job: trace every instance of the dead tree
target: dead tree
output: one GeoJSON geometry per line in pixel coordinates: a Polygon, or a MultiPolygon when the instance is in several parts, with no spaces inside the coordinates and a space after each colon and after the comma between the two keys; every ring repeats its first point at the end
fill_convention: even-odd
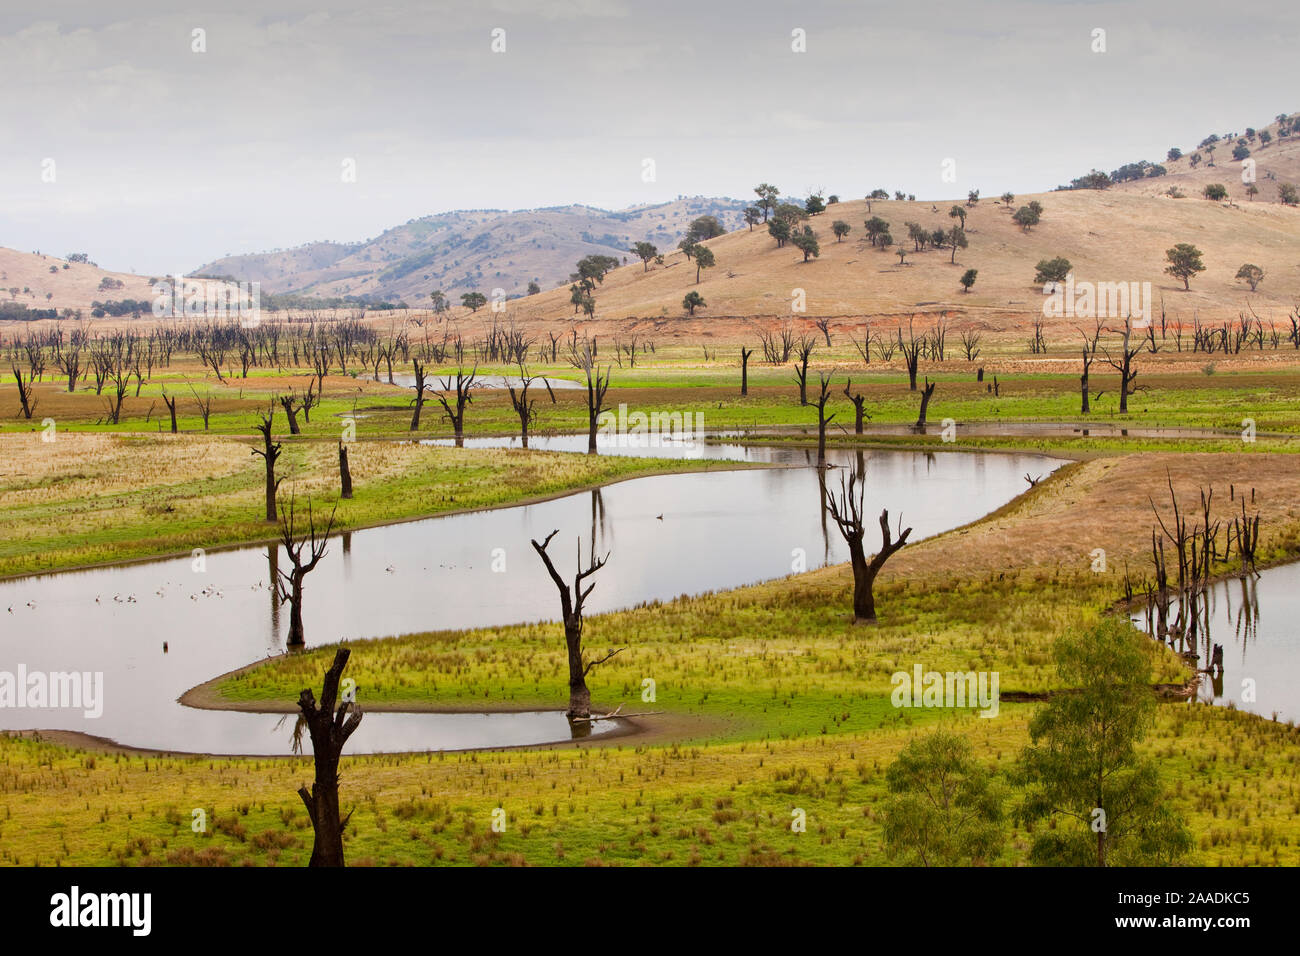
{"type": "Polygon", "coordinates": [[[362,721],[362,711],[354,699],[345,698],[335,709],[341,676],[350,656],[350,650],[340,646],[324,679],[319,707],[310,688],[302,689],[299,700],[300,720],[295,733],[295,749],[300,750],[301,727],[307,727],[313,750],[315,779],[310,791],[304,785],[298,792],[305,806],[314,831],[313,849],[309,863],[311,867],[344,867],[343,834],[351,815],[340,818],[338,767],[343,746],[362,721]]]}
{"type": "Polygon", "coordinates": [[[295,502],[291,496],[287,510],[281,508],[280,525],[280,541],[292,566],[288,571],[281,569],[278,578],[274,583],[281,604],[288,603],[290,607],[290,622],[287,642],[288,646],[302,646],[305,642],[302,616],[303,580],[317,565],[326,552],[329,535],[333,527],[335,515],[332,511],[324,531],[318,531],[312,512],[310,498],[307,505],[307,528],[305,533],[300,533],[296,525],[295,502]],[[308,554],[304,559],[304,548],[308,554]]]}
{"type": "Polygon", "coordinates": [[[603,410],[606,393],[610,382],[610,369],[608,365],[602,377],[596,358],[595,339],[586,339],[581,349],[577,347],[576,332],[570,347],[570,361],[573,366],[583,371],[586,378],[589,425],[588,438],[588,454],[597,454],[597,431],[599,418],[603,410]]]}
{"type": "Polygon", "coordinates": [[[1090,414],[1090,408],[1089,400],[1090,390],[1089,378],[1091,365],[1095,359],[1101,330],[1100,323],[1096,324],[1091,338],[1080,329],[1080,333],[1083,338],[1082,355],[1082,373],[1080,378],[1081,398],[1081,414],[1090,414]]]}
{"type": "Polygon", "coordinates": [[[937,383],[930,383],[927,376],[922,393],[918,418],[914,428],[918,431],[923,431],[926,425],[928,406],[936,387],[937,383]]]}
{"type": "Polygon", "coordinates": [[[341,499],[352,499],[353,494],[348,452],[345,444],[340,438],[338,451],[341,485],[341,499]]]}
{"type": "Polygon", "coordinates": [[[897,337],[898,345],[903,354],[909,378],[909,390],[917,391],[917,377],[920,352],[925,340],[916,338],[913,327],[913,321],[909,319],[908,339],[904,341],[901,325],[897,330],[897,337]]]}
{"type": "Polygon", "coordinates": [[[528,392],[535,378],[527,373],[522,363],[519,367],[519,377],[520,385],[518,389],[512,384],[508,385],[509,396],[513,407],[520,420],[521,428],[521,440],[523,449],[529,447],[529,426],[535,419],[535,399],[529,398],[528,392]]]}
{"type": "Polygon", "coordinates": [[[1143,349],[1140,339],[1136,345],[1132,344],[1132,327],[1131,316],[1126,319],[1122,330],[1113,330],[1122,332],[1122,348],[1119,359],[1112,358],[1108,349],[1102,347],[1108,363],[1121,374],[1119,412],[1122,414],[1127,413],[1128,397],[1137,389],[1133,386],[1139,372],[1133,368],[1133,358],[1143,349]]]}
{"type": "Polygon", "coordinates": [[[11,366],[17,385],[22,412],[26,419],[31,419],[36,405],[33,388],[34,384],[34,375],[30,375],[25,382],[22,370],[15,360],[11,366]]]}
{"type": "Polygon", "coordinates": [[[833,347],[829,331],[829,318],[821,318],[814,321],[816,326],[823,334],[827,348],[833,347]]]}
{"type": "Polygon", "coordinates": [[[832,372],[819,375],[820,390],[816,406],[818,414],[818,451],[817,464],[818,468],[824,468],[826,460],[826,426],[835,418],[834,414],[827,415],[825,411],[829,395],[830,380],[834,372],[832,372]]]}
{"type": "Polygon", "coordinates": [[[590,695],[585,679],[590,671],[620,652],[623,648],[613,649],[597,660],[585,661],[582,647],[583,611],[585,601],[595,586],[594,581],[584,587],[584,580],[599,571],[608,560],[608,553],[601,559],[595,559],[595,540],[593,535],[590,558],[586,569],[582,568],[580,541],[578,552],[578,566],[571,589],[558,572],[546,550],[550,542],[559,529],[553,531],[539,544],[534,538],[531,543],[541,558],[560,595],[568,662],[570,699],[566,714],[570,719],[590,717],[590,695]]]}
{"type": "Polygon", "coordinates": [[[807,385],[808,367],[811,353],[814,349],[816,344],[815,338],[809,336],[801,337],[797,350],[798,362],[795,371],[795,377],[799,386],[800,400],[800,405],[805,407],[809,404],[807,400],[807,385]]]}
{"type": "Polygon", "coordinates": [[[418,359],[413,359],[413,367],[415,379],[415,389],[414,410],[409,431],[417,431],[419,427],[422,409],[425,399],[425,395],[427,376],[425,363],[418,359]]]}
{"type": "Polygon", "coordinates": [[[162,391],[162,397],[169,411],[170,417],[170,429],[172,433],[177,433],[178,429],[177,427],[176,398],[168,395],[164,388],[162,391]]]}
{"type": "Polygon", "coordinates": [[[457,369],[454,386],[450,375],[440,381],[441,390],[436,397],[443,408],[445,416],[453,425],[455,445],[462,448],[464,441],[464,417],[467,406],[472,403],[471,389],[477,384],[477,366],[466,376],[461,367],[457,369]],[[447,396],[448,392],[454,392],[454,406],[447,396]]]}
{"type": "Polygon", "coordinates": [[[828,494],[825,499],[827,507],[848,546],[854,579],[853,604],[855,623],[875,623],[877,619],[874,600],[873,586],[878,573],[890,557],[904,546],[912,528],[901,529],[896,539],[891,536],[887,510],[882,510],[879,518],[882,540],[881,549],[868,560],[866,556],[863,541],[865,529],[864,522],[865,475],[856,469],[850,474],[847,483],[841,475],[841,489],[838,502],[833,494],[828,494]]]}
{"type": "Polygon", "coordinates": [[[297,420],[297,406],[296,399],[291,390],[287,396],[276,396],[284,410],[287,418],[291,435],[296,435],[300,434],[300,430],[297,420]]]}
{"type": "Polygon", "coordinates": [[[202,417],[204,425],[204,430],[208,431],[213,399],[211,393],[208,393],[204,396],[200,396],[194,388],[192,384],[190,384],[191,391],[195,398],[196,403],[202,417]]]}
{"type": "Polygon", "coordinates": [[[846,396],[853,403],[855,410],[855,434],[859,435],[863,434],[865,397],[862,393],[851,393],[851,378],[849,378],[843,391],[846,396]]]}
{"type": "Polygon", "coordinates": [[[282,444],[274,441],[272,435],[274,412],[273,402],[264,415],[259,416],[259,422],[255,427],[262,436],[264,447],[260,449],[254,448],[251,454],[263,457],[265,466],[265,520],[274,523],[277,519],[276,498],[279,484],[284,478],[277,478],[275,472],[277,462],[282,452],[282,444]]]}
{"type": "Polygon", "coordinates": [[[742,376],[741,389],[740,393],[742,397],[747,396],[747,372],[748,362],[755,350],[742,346],[741,350],[742,366],[742,376]]]}

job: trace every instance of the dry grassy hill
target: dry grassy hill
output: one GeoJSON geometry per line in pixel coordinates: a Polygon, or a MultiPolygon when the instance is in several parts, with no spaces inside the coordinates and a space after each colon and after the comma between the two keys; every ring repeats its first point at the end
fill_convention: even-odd
{"type": "Polygon", "coordinates": [[[714,214],[726,227],[738,226],[745,203],[734,200],[697,197],[618,211],[609,211],[581,205],[509,212],[501,210],[456,211],[412,220],[359,244],[315,243],[289,250],[221,258],[199,268],[195,273],[261,282],[263,291],[304,293],[321,297],[362,296],[427,306],[430,291],[441,290],[455,303],[461,293],[476,290],[488,295],[497,287],[509,295],[524,295],[530,280],[548,289],[567,279],[578,259],[591,254],[626,256],[631,243],[646,239],[671,248],[695,217],[714,214]]]}
{"type": "Polygon", "coordinates": [[[152,301],[151,278],[126,273],[108,272],[90,263],[72,262],[50,255],[27,253],[0,247],[0,302],[17,302],[31,309],[67,308],[88,311],[92,301],[132,299],[152,301]],[[122,283],[121,288],[103,286],[105,280],[122,283]]]}
{"type": "MultiPolygon", "coordinates": [[[[1134,192],[1087,190],[1016,197],[1014,207],[1036,198],[1044,207],[1041,223],[1026,233],[1011,221],[1011,210],[988,198],[969,208],[960,199],[937,202],[872,201],[842,202],[809,220],[820,240],[820,257],[807,262],[793,245],[778,249],[764,226],[738,231],[708,241],[718,263],[696,282],[696,269],[677,251],[646,274],[639,263],[610,272],[596,291],[597,320],[640,318],[659,328],[686,321],[681,299],[693,288],[703,295],[708,305],[696,315],[701,324],[725,323],[740,317],[790,316],[794,289],[805,291],[807,316],[861,316],[944,311],[997,327],[1042,313],[1042,288],[1034,283],[1035,266],[1041,259],[1064,256],[1073,264],[1076,282],[1151,282],[1153,299],[1163,296],[1167,310],[1189,321],[1194,311],[1206,318],[1236,315],[1250,304],[1262,317],[1282,320],[1300,296],[1300,209],[1262,202],[1233,206],[1197,199],[1176,200],[1134,192]],[[949,250],[909,252],[902,265],[897,254],[900,243],[910,250],[904,223],[913,220],[931,229],[953,225],[948,211],[959,201],[967,211],[968,248],[958,251],[954,266],[949,250]],[[1201,248],[1206,269],[1185,293],[1181,282],[1164,273],[1166,248],[1185,241],[1201,248]],[[896,245],[889,251],[871,247],[865,237],[864,220],[874,214],[890,222],[896,245]],[[1267,276],[1255,294],[1233,277],[1246,261],[1262,266],[1267,276]],[[979,269],[977,283],[968,295],[957,281],[967,268],[979,269]],[[850,224],[853,232],[837,243],[830,227],[837,218],[850,224]]],[[[567,287],[512,303],[520,320],[560,319],[573,315],[567,287]]]]}

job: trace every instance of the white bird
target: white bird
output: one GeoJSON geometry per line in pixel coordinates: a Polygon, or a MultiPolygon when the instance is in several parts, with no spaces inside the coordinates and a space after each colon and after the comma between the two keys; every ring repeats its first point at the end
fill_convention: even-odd
{"type": "Polygon", "coordinates": [[[37,607],[36,606],[35,602],[29,601],[26,606],[31,609],[35,609],[37,607]]]}

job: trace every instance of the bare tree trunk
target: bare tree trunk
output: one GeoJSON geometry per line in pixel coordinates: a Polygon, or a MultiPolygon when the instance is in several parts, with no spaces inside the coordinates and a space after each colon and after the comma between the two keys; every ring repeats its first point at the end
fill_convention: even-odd
{"type": "Polygon", "coordinates": [[[363,715],[354,701],[345,700],[335,709],[340,679],[350,655],[348,648],[339,648],[324,680],[319,708],[310,689],[302,689],[299,700],[299,709],[309,733],[314,755],[315,779],[310,791],[304,785],[298,792],[305,806],[314,831],[313,848],[309,867],[344,867],[343,833],[349,818],[340,818],[338,766],[342,750],[346,742],[359,725],[363,715]]]}
{"type": "Polygon", "coordinates": [[[353,495],[348,453],[346,446],[341,439],[339,442],[339,462],[341,482],[341,497],[344,499],[352,499],[353,495]]]}
{"type": "Polygon", "coordinates": [[[915,426],[917,430],[923,430],[926,425],[928,406],[934,392],[937,383],[930,383],[927,376],[922,396],[918,418],[915,426]]]}

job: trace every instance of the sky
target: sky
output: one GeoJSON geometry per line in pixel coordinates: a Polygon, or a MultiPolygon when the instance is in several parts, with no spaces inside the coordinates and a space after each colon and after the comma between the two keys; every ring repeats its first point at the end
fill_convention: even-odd
{"type": "Polygon", "coordinates": [[[856,0],[663,0],[495,0],[381,4],[229,0],[206,7],[162,0],[0,2],[0,245],[61,255],[81,250],[105,268],[153,275],[187,272],[219,256],[290,247],[315,240],[358,241],[413,218],[454,209],[537,207],[581,203],[611,209],[693,195],[750,198],[763,180],[796,197],[818,190],[849,200],[880,186],[930,199],[1045,191],[1095,167],[1109,170],[1138,159],[1161,160],[1169,146],[1193,147],[1208,133],[1238,132],[1300,108],[1293,72],[1300,6],[1292,0],[1237,6],[1193,0],[1106,3],[856,0]]]}

